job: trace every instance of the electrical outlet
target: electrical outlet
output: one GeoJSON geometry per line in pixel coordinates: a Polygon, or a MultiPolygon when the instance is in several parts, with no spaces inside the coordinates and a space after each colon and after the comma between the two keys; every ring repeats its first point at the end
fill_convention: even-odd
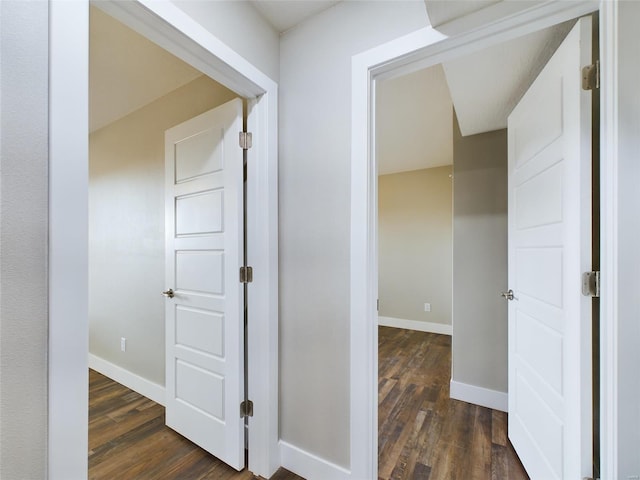
{"type": "Polygon", "coordinates": [[[121,337],[120,342],[120,348],[122,352],[125,352],[126,350],[126,339],[125,337],[121,337]]]}
{"type": "Polygon", "coordinates": [[[430,312],[431,310],[431,304],[429,303],[424,303],[424,311],[426,312],[430,312]]]}

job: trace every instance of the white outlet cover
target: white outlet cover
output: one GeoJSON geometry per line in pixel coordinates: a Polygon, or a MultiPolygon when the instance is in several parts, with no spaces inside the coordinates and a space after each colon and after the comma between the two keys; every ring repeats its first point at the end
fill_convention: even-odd
{"type": "Polygon", "coordinates": [[[429,303],[425,303],[424,306],[424,311],[426,312],[430,312],[431,310],[431,304],[429,303]]]}

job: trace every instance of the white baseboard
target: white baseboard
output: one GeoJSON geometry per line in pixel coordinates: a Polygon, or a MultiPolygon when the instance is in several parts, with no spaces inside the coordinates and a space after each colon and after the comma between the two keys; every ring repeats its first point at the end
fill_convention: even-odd
{"type": "Polygon", "coordinates": [[[378,325],[399,328],[414,330],[439,334],[452,335],[452,326],[444,324],[411,320],[382,316],[378,316],[378,325]]]}
{"type": "Polygon", "coordinates": [[[346,480],[351,479],[350,471],[292,445],[284,441],[280,440],[279,445],[280,445],[281,465],[286,469],[309,480],[346,480]]]}
{"type": "Polygon", "coordinates": [[[163,406],[165,405],[165,387],[150,381],[119,366],[114,364],[95,355],[89,354],[88,364],[90,368],[133,390],[163,406]]]}
{"type": "Polygon", "coordinates": [[[480,387],[451,380],[450,385],[450,398],[455,399],[505,412],[508,412],[508,394],[506,393],[480,387]]]}

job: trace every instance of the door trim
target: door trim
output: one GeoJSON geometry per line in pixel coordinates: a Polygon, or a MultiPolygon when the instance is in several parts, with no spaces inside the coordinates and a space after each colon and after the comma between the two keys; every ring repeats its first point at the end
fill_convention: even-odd
{"type": "Polygon", "coordinates": [[[607,327],[601,331],[602,407],[601,443],[602,461],[602,478],[617,478],[617,391],[617,304],[615,276],[617,261],[617,208],[615,183],[618,162],[617,141],[617,40],[616,32],[617,2],[546,2],[515,14],[488,18],[486,9],[453,22],[438,30],[428,27],[352,57],[351,190],[351,225],[350,394],[351,421],[350,426],[350,474],[353,479],[377,477],[377,332],[376,323],[377,275],[377,190],[374,125],[376,80],[408,73],[440,63],[450,58],[520,36],[601,9],[600,22],[602,79],[601,83],[602,195],[602,249],[603,299],[601,307],[601,323],[607,327]]]}
{"type": "MultiPolygon", "coordinates": [[[[50,139],[49,320],[48,479],[87,478],[87,461],[88,310],[87,301],[88,242],[87,237],[88,174],[88,0],[74,2],[54,1],[50,3],[50,139]]],[[[254,146],[248,153],[248,240],[249,260],[254,268],[254,280],[250,287],[249,310],[253,312],[249,345],[249,393],[254,403],[254,417],[250,418],[249,441],[252,446],[248,469],[259,475],[269,478],[280,465],[278,441],[278,325],[277,84],[172,3],[146,0],[119,2],[110,0],[96,5],[111,15],[209,76],[248,99],[248,126],[254,134],[254,146]]]]}

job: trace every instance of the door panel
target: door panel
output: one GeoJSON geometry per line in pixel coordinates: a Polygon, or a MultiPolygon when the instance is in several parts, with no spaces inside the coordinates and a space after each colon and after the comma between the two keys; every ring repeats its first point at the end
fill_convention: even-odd
{"type": "Polygon", "coordinates": [[[238,470],[244,468],[244,422],[240,415],[240,404],[244,397],[243,290],[238,280],[238,272],[242,262],[243,220],[243,158],[237,135],[242,129],[242,101],[237,99],[168,130],[165,134],[166,178],[166,286],[174,290],[174,298],[167,298],[166,317],[166,424],[195,443],[238,470]]]}
{"type": "Polygon", "coordinates": [[[223,231],[223,195],[222,191],[205,191],[195,195],[178,197],[176,200],[176,236],[193,234],[214,233],[218,233],[223,231]]]}
{"type": "Polygon", "coordinates": [[[224,321],[224,315],[210,311],[198,309],[177,306],[176,311],[175,340],[176,345],[196,350],[219,357],[224,357],[223,329],[224,321]]]}
{"type": "Polygon", "coordinates": [[[224,278],[224,265],[223,252],[219,251],[185,251],[175,250],[176,266],[175,283],[177,290],[185,292],[220,295],[224,295],[224,290],[223,286],[224,278]]]}
{"type": "Polygon", "coordinates": [[[580,19],[510,115],[508,123],[509,175],[509,280],[515,298],[509,302],[509,436],[524,465],[532,479],[576,479],[591,475],[591,300],[581,295],[581,272],[591,270],[591,94],[581,90],[581,66],[591,62],[591,18],[580,19]]]}
{"type": "Polygon", "coordinates": [[[198,176],[212,173],[223,169],[223,156],[224,130],[211,128],[194,134],[179,141],[174,144],[175,154],[175,176],[176,182],[181,182],[198,176]]]}

